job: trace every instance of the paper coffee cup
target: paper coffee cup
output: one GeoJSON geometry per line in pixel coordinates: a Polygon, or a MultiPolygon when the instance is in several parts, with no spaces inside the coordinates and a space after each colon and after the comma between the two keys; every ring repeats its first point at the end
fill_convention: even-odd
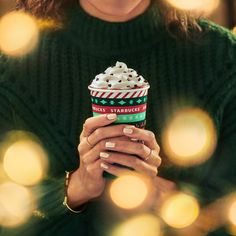
{"type": "Polygon", "coordinates": [[[90,91],[92,107],[93,116],[98,116],[104,114],[108,114],[113,113],[117,114],[117,120],[113,123],[120,124],[126,124],[133,125],[139,128],[145,128],[146,118],[147,101],[148,89],[151,87],[148,85],[141,88],[125,90],[114,90],[102,89],[94,88],[90,86],[88,87],[90,91]]]}

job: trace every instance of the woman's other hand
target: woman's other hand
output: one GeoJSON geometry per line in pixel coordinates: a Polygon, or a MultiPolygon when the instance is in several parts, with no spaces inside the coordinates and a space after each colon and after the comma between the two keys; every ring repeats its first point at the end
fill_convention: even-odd
{"type": "MultiPolygon", "coordinates": [[[[100,128],[90,135],[89,140],[95,145],[94,150],[97,154],[99,151],[99,155],[103,161],[102,164],[103,169],[107,172],[114,175],[119,176],[124,172],[124,168],[119,167],[115,165],[111,165],[114,163],[131,168],[137,172],[153,177],[157,176],[158,168],[161,163],[161,159],[159,155],[160,148],[156,141],[154,133],[150,131],[142,129],[137,128],[133,126],[129,126],[122,124],[123,125],[118,125],[100,128]]],[[[90,158],[96,157],[91,155],[90,158]]]]}
{"type": "Polygon", "coordinates": [[[104,171],[101,167],[102,160],[99,157],[99,153],[94,152],[94,147],[90,144],[89,140],[89,136],[96,130],[101,127],[109,125],[116,120],[116,114],[109,114],[107,115],[100,115],[102,116],[88,118],[84,123],[83,130],[80,136],[80,143],[78,146],[78,150],[80,158],[80,165],[78,169],[74,172],[73,172],[71,176],[67,194],[68,196],[68,205],[72,208],[76,208],[92,199],[99,197],[103,193],[105,186],[105,180],[103,177],[103,171],[104,171]]]}

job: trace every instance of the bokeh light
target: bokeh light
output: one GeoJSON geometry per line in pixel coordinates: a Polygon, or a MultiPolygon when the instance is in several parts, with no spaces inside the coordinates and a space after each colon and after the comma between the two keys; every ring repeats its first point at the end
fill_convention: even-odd
{"type": "Polygon", "coordinates": [[[161,216],[166,223],[167,224],[172,227],[175,228],[181,229],[191,225],[197,218],[199,214],[199,205],[196,199],[193,197],[189,195],[182,193],[176,193],[165,200],[161,208],[161,213],[160,211],[161,216]]]}
{"type": "Polygon", "coordinates": [[[19,56],[23,55],[32,51],[37,44],[38,41],[39,31],[37,24],[33,17],[25,13],[21,12],[11,12],[2,17],[0,21],[0,49],[6,54],[13,56],[19,56]]]}
{"type": "Polygon", "coordinates": [[[232,203],[229,210],[229,219],[232,224],[236,226],[236,198],[232,203]]]}
{"type": "Polygon", "coordinates": [[[236,36],[236,25],[232,30],[232,31],[236,36]]]}
{"type": "Polygon", "coordinates": [[[166,128],[162,136],[163,148],[168,157],[170,161],[177,165],[185,166],[189,166],[196,165],[202,163],[211,157],[216,146],[216,130],[214,124],[212,120],[207,113],[200,109],[185,109],[179,112],[171,119],[166,128]]]}
{"type": "Polygon", "coordinates": [[[8,178],[4,170],[2,163],[0,161],[0,185],[3,181],[4,183],[7,179],[8,181],[8,178]]]}
{"type": "Polygon", "coordinates": [[[162,236],[160,222],[158,218],[156,216],[149,214],[143,214],[134,217],[128,220],[122,224],[117,227],[111,235],[114,236],[162,236]]]}
{"type": "Polygon", "coordinates": [[[189,11],[195,11],[203,13],[208,14],[212,13],[219,5],[220,1],[218,0],[166,0],[167,2],[176,8],[189,11]]]}
{"type": "Polygon", "coordinates": [[[26,222],[28,220],[32,213],[35,207],[34,200],[32,195],[28,189],[22,186],[9,182],[7,182],[0,185],[0,225],[4,226],[5,227],[15,227],[26,222]]]}
{"type": "Polygon", "coordinates": [[[45,175],[47,171],[47,157],[45,152],[41,146],[37,142],[30,140],[22,140],[13,143],[8,147],[4,155],[3,160],[3,167],[5,171],[9,178],[10,178],[17,183],[25,185],[33,185],[37,183],[42,180],[45,175]]]}
{"type": "Polygon", "coordinates": [[[121,208],[128,209],[133,209],[139,207],[144,202],[147,197],[148,193],[148,185],[144,178],[143,179],[141,175],[124,175],[117,178],[117,179],[113,181],[110,187],[110,196],[112,200],[115,204],[121,208]]]}

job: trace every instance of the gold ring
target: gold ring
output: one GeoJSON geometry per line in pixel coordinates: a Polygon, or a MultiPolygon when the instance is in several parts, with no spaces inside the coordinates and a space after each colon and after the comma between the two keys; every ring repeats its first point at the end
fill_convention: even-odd
{"type": "Polygon", "coordinates": [[[88,137],[87,135],[86,140],[86,144],[87,142],[88,146],[92,148],[94,146],[89,142],[88,137]]]}
{"type": "Polygon", "coordinates": [[[153,150],[151,149],[150,148],[150,153],[148,155],[144,160],[147,161],[149,158],[150,160],[150,158],[152,155],[153,150]]]}

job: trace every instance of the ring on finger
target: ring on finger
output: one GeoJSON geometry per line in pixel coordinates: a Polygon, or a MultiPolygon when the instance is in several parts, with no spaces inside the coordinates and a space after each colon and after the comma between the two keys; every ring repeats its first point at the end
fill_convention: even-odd
{"type": "Polygon", "coordinates": [[[89,139],[89,136],[86,137],[86,142],[88,146],[92,148],[93,146],[89,141],[88,137],[89,139]]]}
{"type": "Polygon", "coordinates": [[[149,158],[150,160],[150,158],[152,155],[153,150],[151,148],[150,151],[148,155],[146,156],[144,160],[147,161],[149,158]]]}

